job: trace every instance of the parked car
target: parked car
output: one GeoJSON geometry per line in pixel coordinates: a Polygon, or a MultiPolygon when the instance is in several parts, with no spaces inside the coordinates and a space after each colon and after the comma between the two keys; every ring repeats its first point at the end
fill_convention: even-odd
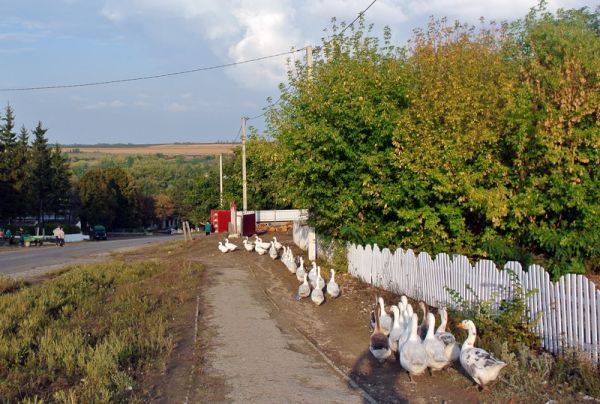
{"type": "Polygon", "coordinates": [[[106,229],[103,225],[95,225],[90,233],[90,239],[97,240],[107,240],[107,236],[106,229]]]}

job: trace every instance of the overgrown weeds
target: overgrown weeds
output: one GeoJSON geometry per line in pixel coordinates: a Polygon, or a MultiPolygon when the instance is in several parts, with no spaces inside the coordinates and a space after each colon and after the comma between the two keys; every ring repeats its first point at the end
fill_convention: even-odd
{"type": "MultiPolygon", "coordinates": [[[[454,301],[454,305],[452,310],[454,317],[462,319],[467,318],[472,320],[477,328],[480,346],[498,355],[502,352],[502,343],[507,343],[509,351],[514,352],[522,345],[538,350],[540,349],[540,340],[533,330],[539,319],[539,314],[532,321],[527,312],[527,299],[539,292],[537,289],[525,291],[516,273],[508,269],[510,280],[509,289],[510,293],[508,298],[502,300],[499,304],[495,303],[496,299],[482,300],[468,284],[467,288],[475,297],[473,302],[464,299],[457,291],[447,288],[448,292],[454,301]]],[[[509,294],[504,290],[499,290],[498,293],[509,294]]]]}
{"type": "Polygon", "coordinates": [[[176,267],[153,259],[134,263],[114,262],[103,264],[78,266],[52,280],[0,297],[0,397],[9,402],[45,400],[60,402],[113,402],[126,401],[136,389],[136,377],[170,352],[173,346],[167,323],[168,314],[177,304],[177,297],[167,293],[167,286],[189,281],[190,268],[176,267]]]}
{"type": "Polygon", "coordinates": [[[14,279],[8,276],[0,275],[0,295],[16,292],[17,291],[26,285],[26,283],[22,281],[14,279]]]}

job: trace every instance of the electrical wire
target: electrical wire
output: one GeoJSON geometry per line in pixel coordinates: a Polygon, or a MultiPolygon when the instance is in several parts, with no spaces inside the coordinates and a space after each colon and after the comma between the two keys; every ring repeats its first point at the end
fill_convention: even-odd
{"type": "MultiPolygon", "coordinates": [[[[343,28],[338,35],[344,34],[343,33],[358,20],[375,4],[377,0],[373,0],[364,10],[360,12],[354,20],[343,28]]],[[[253,120],[265,116],[268,110],[264,109],[266,110],[262,113],[252,117],[247,118],[247,120],[253,120]]],[[[281,94],[278,99],[273,103],[269,104],[269,107],[273,107],[279,104],[283,98],[281,94]]],[[[290,82],[284,91],[288,91],[291,86],[290,82]]],[[[305,50],[307,47],[300,49],[301,50],[305,50]]]]}
{"type": "Polygon", "coordinates": [[[346,29],[347,29],[351,26],[362,16],[375,4],[377,0],[373,0],[370,5],[366,7],[363,11],[358,14],[358,15],[351,23],[347,25],[340,31],[340,35],[344,33],[346,29]]]}
{"type": "Polygon", "coordinates": [[[0,92],[19,91],[29,91],[55,89],[59,89],[83,87],[106,85],[120,83],[145,80],[162,78],[193,73],[203,71],[213,70],[235,66],[255,62],[291,54],[304,50],[306,48],[301,48],[266,56],[235,62],[213,66],[196,68],[192,69],[155,75],[142,76],[129,78],[103,81],[73,84],[40,86],[31,87],[0,88],[0,92]]]}

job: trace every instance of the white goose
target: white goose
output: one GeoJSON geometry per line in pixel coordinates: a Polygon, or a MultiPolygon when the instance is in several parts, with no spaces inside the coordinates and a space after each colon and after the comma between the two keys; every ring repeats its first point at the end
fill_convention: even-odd
{"type": "Polygon", "coordinates": [[[312,286],[317,276],[317,267],[316,262],[312,261],[312,267],[310,271],[308,273],[308,278],[311,285],[312,286]]]}
{"type": "Polygon", "coordinates": [[[316,305],[320,305],[324,302],[324,297],[323,292],[320,285],[319,278],[317,278],[317,280],[316,287],[312,290],[311,295],[311,299],[316,305]]]}
{"type": "Polygon", "coordinates": [[[218,245],[219,250],[223,253],[225,253],[229,252],[229,249],[228,248],[224,246],[222,242],[219,242],[219,247],[218,245]]]}
{"type": "Polygon", "coordinates": [[[286,260],[285,264],[288,269],[292,274],[296,274],[297,270],[297,269],[291,249],[288,248],[286,251],[287,251],[286,260]]]}
{"type": "Polygon", "coordinates": [[[404,331],[404,329],[400,323],[400,311],[397,306],[391,306],[390,308],[393,314],[393,324],[389,336],[388,335],[390,349],[395,353],[399,352],[398,351],[398,342],[404,331]]]}
{"type": "Polygon", "coordinates": [[[423,301],[418,302],[419,307],[423,313],[422,321],[420,325],[418,327],[418,332],[417,332],[421,339],[424,339],[426,335],[428,328],[428,323],[427,325],[428,317],[428,312],[429,314],[428,308],[423,301]]]}
{"type": "Polygon", "coordinates": [[[387,336],[383,333],[379,319],[380,315],[380,308],[376,303],[374,312],[375,322],[375,326],[373,332],[370,337],[369,350],[374,357],[381,363],[382,363],[390,356],[392,352],[389,345],[389,341],[387,336]]]}
{"type": "Polygon", "coordinates": [[[267,242],[263,242],[262,239],[257,236],[256,237],[255,245],[258,246],[262,247],[261,248],[266,250],[270,247],[271,243],[267,242]]]}
{"type": "Polygon", "coordinates": [[[273,237],[273,241],[274,245],[277,250],[281,249],[283,246],[280,242],[279,243],[276,237],[273,237]]]}
{"type": "Polygon", "coordinates": [[[334,269],[330,269],[331,273],[331,277],[328,283],[327,284],[327,292],[331,297],[336,298],[339,296],[340,292],[340,288],[338,284],[336,283],[335,278],[335,273],[334,269]]]}
{"type": "Polygon", "coordinates": [[[399,359],[401,365],[409,374],[410,381],[413,382],[412,376],[420,375],[424,372],[428,365],[428,357],[420,338],[417,333],[418,327],[418,316],[413,312],[410,328],[411,330],[407,341],[402,346],[399,359]]]}
{"type": "Polygon", "coordinates": [[[298,296],[301,298],[305,298],[311,295],[311,289],[309,284],[307,280],[307,275],[305,272],[303,283],[300,284],[298,290],[298,296]]]}
{"type": "Polygon", "coordinates": [[[304,261],[302,256],[300,256],[300,265],[297,267],[296,272],[296,276],[299,281],[302,281],[303,278],[306,273],[304,266],[304,261]]]}
{"type": "Polygon", "coordinates": [[[254,248],[256,252],[260,255],[264,255],[267,251],[267,249],[261,248],[263,247],[256,243],[254,248]]]}
{"type": "Polygon", "coordinates": [[[428,330],[423,343],[428,356],[428,366],[430,374],[433,371],[444,369],[450,363],[445,350],[445,346],[443,342],[435,337],[434,333],[435,321],[435,317],[433,313],[428,313],[427,317],[428,330]]]}
{"type": "Polygon", "coordinates": [[[479,386],[480,389],[490,382],[494,381],[498,376],[501,369],[505,367],[506,363],[498,360],[486,351],[480,348],[475,348],[474,343],[476,339],[476,328],[474,324],[471,320],[464,320],[457,326],[468,331],[468,336],[461,348],[460,363],[465,370],[479,386]]]}
{"type": "Polygon", "coordinates": [[[249,242],[247,238],[243,240],[243,244],[246,251],[251,252],[254,250],[254,245],[250,242],[249,242]]]}
{"type": "Polygon", "coordinates": [[[276,248],[275,247],[273,242],[271,242],[271,245],[269,249],[269,255],[274,261],[278,256],[278,252],[276,248]]]}
{"type": "Polygon", "coordinates": [[[235,244],[231,243],[228,239],[229,238],[225,238],[225,244],[224,244],[226,248],[228,248],[229,251],[233,251],[237,249],[239,247],[235,244]]]}
{"type": "Polygon", "coordinates": [[[460,348],[453,334],[449,332],[446,332],[446,327],[448,316],[446,309],[443,306],[439,311],[441,322],[435,333],[435,337],[444,343],[446,355],[449,360],[453,362],[458,360],[460,356],[460,348]]]}
{"type": "Polygon", "coordinates": [[[400,309],[400,313],[404,315],[403,311],[407,309],[406,308],[408,304],[408,300],[406,296],[404,295],[403,294],[400,298],[400,303],[399,301],[398,306],[400,309]]]}
{"type": "Polygon", "coordinates": [[[379,320],[381,325],[382,330],[386,336],[390,333],[392,326],[392,317],[388,314],[386,313],[385,308],[384,300],[381,296],[380,298],[379,296],[378,301],[380,308],[380,316],[379,320]]]}

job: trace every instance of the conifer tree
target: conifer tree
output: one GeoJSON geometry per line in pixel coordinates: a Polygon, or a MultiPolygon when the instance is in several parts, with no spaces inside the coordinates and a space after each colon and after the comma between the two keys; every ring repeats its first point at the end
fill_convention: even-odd
{"type": "Polygon", "coordinates": [[[70,195],[70,191],[71,187],[70,182],[70,173],[67,160],[63,154],[60,147],[57,143],[51,151],[51,182],[52,188],[48,208],[56,214],[62,214],[68,206],[70,195]]]}
{"type": "Polygon", "coordinates": [[[14,170],[14,163],[16,143],[16,135],[14,132],[14,112],[10,105],[6,105],[4,115],[0,129],[0,219],[9,220],[16,214],[17,199],[15,189],[15,182],[16,178],[14,170]]]}
{"type": "Polygon", "coordinates": [[[34,137],[31,152],[31,158],[29,166],[28,184],[30,185],[30,197],[34,210],[37,214],[39,223],[43,226],[44,218],[51,195],[52,185],[52,175],[51,152],[45,135],[48,129],[44,129],[40,121],[33,132],[34,137]]]}
{"type": "Polygon", "coordinates": [[[29,194],[28,190],[27,171],[27,166],[29,159],[30,152],[29,137],[29,131],[22,125],[18,138],[15,149],[14,163],[15,181],[14,185],[18,200],[16,208],[17,216],[23,216],[30,212],[30,202],[28,199],[29,194]]]}

